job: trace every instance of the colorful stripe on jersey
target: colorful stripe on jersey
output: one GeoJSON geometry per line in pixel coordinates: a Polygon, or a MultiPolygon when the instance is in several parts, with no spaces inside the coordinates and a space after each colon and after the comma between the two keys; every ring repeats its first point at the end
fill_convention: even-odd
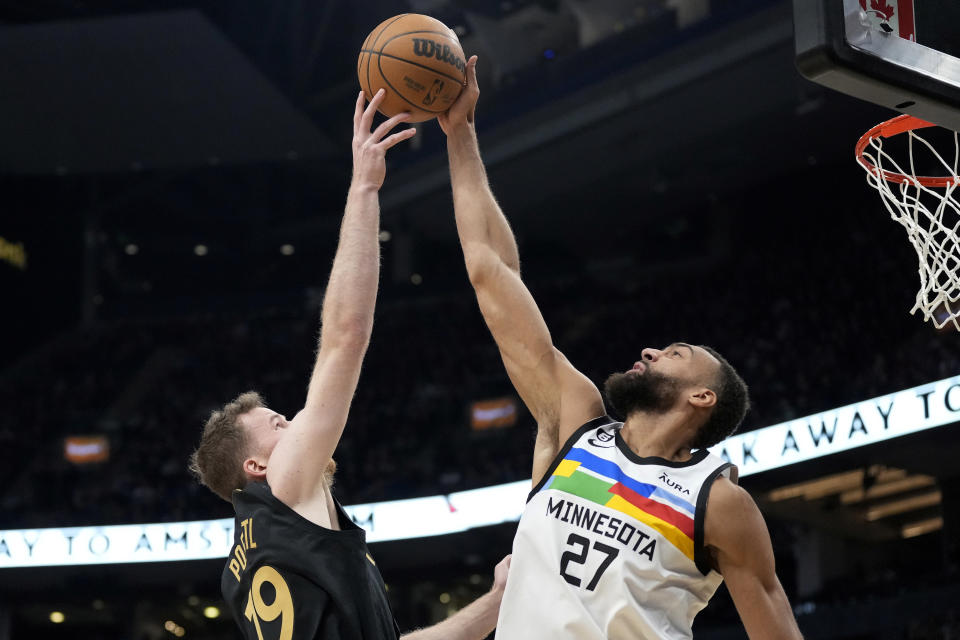
{"type": "Polygon", "coordinates": [[[551,489],[567,493],[621,512],[657,530],[668,541],[694,562],[694,521],[695,507],[690,503],[658,487],[632,479],[614,462],[601,458],[581,448],[572,448],[556,468],[549,482],[545,484],[542,490],[551,489]]]}

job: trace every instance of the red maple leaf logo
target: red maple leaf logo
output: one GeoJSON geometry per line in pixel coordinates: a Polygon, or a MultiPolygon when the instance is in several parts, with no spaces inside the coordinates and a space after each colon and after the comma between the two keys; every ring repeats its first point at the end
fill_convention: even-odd
{"type": "MultiPolygon", "coordinates": [[[[869,0],[869,11],[883,17],[885,21],[890,21],[892,18],[896,10],[892,5],[888,4],[886,0],[869,0]]],[[[868,9],[867,4],[867,0],[859,0],[860,5],[866,12],[868,9]]]]}

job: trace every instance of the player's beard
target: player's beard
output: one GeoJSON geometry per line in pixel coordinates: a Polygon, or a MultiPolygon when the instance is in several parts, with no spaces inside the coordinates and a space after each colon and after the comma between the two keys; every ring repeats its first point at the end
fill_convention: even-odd
{"type": "Polygon", "coordinates": [[[636,412],[662,414],[669,410],[674,404],[681,390],[681,386],[677,380],[649,369],[642,373],[614,373],[609,376],[604,385],[604,392],[614,410],[624,418],[636,412]]]}

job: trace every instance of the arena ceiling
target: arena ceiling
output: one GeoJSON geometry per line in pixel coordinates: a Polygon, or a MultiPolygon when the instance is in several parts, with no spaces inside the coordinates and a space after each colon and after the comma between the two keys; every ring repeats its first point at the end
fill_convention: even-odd
{"type": "MultiPolygon", "coordinates": [[[[792,65],[792,30],[788,3],[734,2],[719,28],[668,44],[643,31],[613,32],[626,7],[656,17],[666,2],[603,2],[587,25],[574,2],[380,2],[356,3],[245,3],[242,12],[212,2],[176,2],[169,8],[200,10],[177,14],[208,26],[202,51],[235,51],[232,91],[258,96],[276,107],[276,119],[260,117],[256,126],[244,126],[262,110],[248,109],[234,125],[223,129],[219,148],[208,124],[218,118],[209,101],[198,100],[203,113],[182,113],[184,147],[180,160],[168,154],[151,163],[119,144],[111,145],[108,165],[46,168],[47,175],[61,175],[81,220],[96,211],[99,226],[119,244],[127,237],[193,246],[204,241],[204,227],[222,228],[224,218],[240,233],[275,236],[280,244],[299,237],[329,234],[336,224],[348,176],[349,112],[357,87],[353,72],[353,52],[374,20],[403,10],[431,11],[457,27],[467,51],[480,51],[483,92],[478,118],[482,145],[495,191],[521,232],[528,226],[567,253],[587,257],[593,241],[616,242],[607,230],[626,226],[635,235],[677,210],[705,208],[758,182],[788,178],[816,164],[840,164],[854,180],[857,170],[849,160],[854,134],[884,116],[874,107],[831,94],[801,79],[792,65]],[[526,30],[571,51],[549,62],[535,50],[525,52],[528,66],[514,69],[487,48],[491,29],[505,35],[526,30]],[[587,26],[602,30],[598,16],[608,16],[612,35],[590,49],[579,49],[569,38],[584,40],[587,26]],[[578,224],[585,209],[595,222],[572,242],[565,230],[578,224]],[[600,74],[585,72],[599,53],[616,62],[600,74]],[[104,166],[127,167],[104,174],[104,166]],[[569,23],[581,32],[570,36],[569,23]]],[[[442,136],[434,123],[425,124],[418,143],[394,154],[383,196],[385,227],[446,243],[452,236],[449,191],[442,136]]],[[[152,3],[130,1],[91,5],[75,2],[1,3],[0,12],[8,36],[29,29],[59,29],[65,24],[98,25],[121,13],[162,39],[165,16],[154,16],[152,3]]],[[[141,97],[129,131],[143,130],[156,95],[169,87],[153,78],[140,78],[129,92],[141,97]]],[[[204,87],[207,77],[184,64],[166,70],[170,87],[204,87]]],[[[35,162],[4,171],[44,175],[35,162]]],[[[48,142],[59,145],[70,130],[65,124],[48,142]]],[[[83,127],[84,114],[72,109],[74,127],[83,127]]],[[[172,131],[154,126],[154,143],[172,131]]],[[[115,119],[106,108],[99,131],[115,119]]],[[[119,66],[118,74],[132,76],[134,72],[119,66]]]]}

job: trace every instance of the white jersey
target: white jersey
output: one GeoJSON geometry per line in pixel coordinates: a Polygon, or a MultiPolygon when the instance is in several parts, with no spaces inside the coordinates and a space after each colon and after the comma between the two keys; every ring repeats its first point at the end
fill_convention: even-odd
{"type": "Polygon", "coordinates": [[[513,557],[497,626],[497,640],[526,640],[548,638],[653,640],[691,638],[693,617],[704,607],[723,579],[710,568],[703,542],[704,518],[709,491],[715,479],[722,474],[736,481],[736,467],[701,449],[685,462],[673,462],[661,458],[636,456],[619,434],[623,424],[603,416],[587,423],[572,435],[528,499],[513,545],[513,557]]]}

